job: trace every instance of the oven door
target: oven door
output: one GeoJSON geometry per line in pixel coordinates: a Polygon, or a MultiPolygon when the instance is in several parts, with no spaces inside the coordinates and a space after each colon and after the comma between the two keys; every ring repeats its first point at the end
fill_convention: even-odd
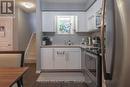
{"type": "Polygon", "coordinates": [[[86,64],[85,62],[86,68],[86,70],[85,70],[88,75],[88,76],[91,80],[91,83],[87,84],[91,87],[101,87],[101,83],[102,85],[101,80],[102,76],[101,78],[102,74],[101,65],[101,57],[99,55],[91,53],[92,52],[86,52],[85,59],[86,64]]]}

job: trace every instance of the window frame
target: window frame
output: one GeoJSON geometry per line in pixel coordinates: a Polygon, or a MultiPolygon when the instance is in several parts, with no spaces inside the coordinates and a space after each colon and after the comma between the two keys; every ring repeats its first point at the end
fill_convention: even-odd
{"type": "Polygon", "coordinates": [[[77,23],[78,25],[77,21],[78,23],[78,16],[76,15],[59,15],[55,16],[55,22],[56,34],[61,35],[74,35],[75,32],[78,26],[77,23]],[[72,25],[71,32],[69,33],[58,33],[58,29],[59,31],[58,26],[58,17],[62,17],[60,18],[65,17],[69,17],[73,19],[71,19],[72,25]]]}

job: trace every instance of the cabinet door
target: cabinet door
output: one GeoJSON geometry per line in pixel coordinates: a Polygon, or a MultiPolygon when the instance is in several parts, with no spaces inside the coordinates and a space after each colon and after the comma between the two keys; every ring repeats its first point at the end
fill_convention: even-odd
{"type": "Polygon", "coordinates": [[[52,66],[54,66],[53,53],[53,48],[41,48],[41,68],[44,69],[54,69],[54,67],[52,66]]]}
{"type": "Polygon", "coordinates": [[[81,69],[81,53],[80,49],[76,51],[68,51],[68,52],[67,54],[69,58],[65,57],[67,58],[66,62],[67,60],[67,68],[70,69],[81,69]]]}
{"type": "Polygon", "coordinates": [[[80,12],[82,13],[78,13],[78,24],[77,27],[78,25],[76,32],[87,32],[87,27],[86,14],[85,12],[80,12]]]}
{"type": "Polygon", "coordinates": [[[54,27],[55,23],[54,25],[55,21],[55,17],[53,13],[47,12],[42,12],[42,32],[55,32],[55,25],[54,27]]]}
{"type": "Polygon", "coordinates": [[[55,56],[54,54],[54,59],[55,65],[54,63],[55,69],[66,69],[66,61],[65,57],[66,59],[65,52],[64,50],[61,50],[57,48],[55,48],[54,52],[55,56]]]}
{"type": "Polygon", "coordinates": [[[81,49],[81,67],[84,71],[85,69],[85,52],[86,54],[85,49],[81,49]]]}
{"type": "Polygon", "coordinates": [[[93,14],[89,16],[88,19],[88,27],[89,29],[87,30],[91,31],[96,30],[96,16],[97,15],[93,14]]]}

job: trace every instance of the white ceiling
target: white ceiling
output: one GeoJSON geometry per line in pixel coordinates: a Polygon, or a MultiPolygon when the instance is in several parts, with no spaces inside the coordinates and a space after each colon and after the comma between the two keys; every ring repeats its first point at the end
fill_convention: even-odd
{"type": "Polygon", "coordinates": [[[22,9],[27,12],[32,13],[30,12],[35,12],[36,10],[36,0],[15,0],[16,2],[16,6],[20,7],[22,9]],[[21,3],[23,2],[29,2],[34,4],[34,7],[30,8],[28,8],[24,7],[21,3]]]}
{"type": "Polygon", "coordinates": [[[41,10],[46,11],[84,11],[88,9],[91,5],[92,3],[96,1],[97,0],[40,0],[41,2],[41,10]]]}
{"type": "MultiPolygon", "coordinates": [[[[61,10],[70,11],[83,11],[90,7],[90,5],[96,0],[40,0],[41,6],[41,10],[45,10],[50,11],[48,10],[53,11],[53,10],[56,11],[58,10],[63,11],[61,10]]],[[[36,0],[15,0],[16,2],[16,6],[17,6],[21,8],[27,12],[32,12],[36,11],[36,0]],[[24,7],[24,6],[21,5],[22,2],[30,2],[34,4],[34,7],[33,8],[29,8],[29,9],[24,7]]]]}

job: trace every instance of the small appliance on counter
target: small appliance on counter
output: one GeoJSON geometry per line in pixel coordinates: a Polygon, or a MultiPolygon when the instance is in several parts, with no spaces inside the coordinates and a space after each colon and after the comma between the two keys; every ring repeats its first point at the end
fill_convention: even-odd
{"type": "Polygon", "coordinates": [[[52,45],[52,42],[49,37],[46,36],[42,38],[42,45],[52,45]]]}
{"type": "Polygon", "coordinates": [[[99,47],[100,49],[101,45],[100,37],[96,36],[97,37],[93,37],[92,40],[93,47],[99,47]]]}
{"type": "Polygon", "coordinates": [[[86,45],[91,46],[92,44],[92,37],[88,36],[86,39],[86,45]]]}
{"type": "Polygon", "coordinates": [[[80,44],[83,45],[87,45],[87,43],[85,39],[83,37],[82,40],[80,44]]]}

